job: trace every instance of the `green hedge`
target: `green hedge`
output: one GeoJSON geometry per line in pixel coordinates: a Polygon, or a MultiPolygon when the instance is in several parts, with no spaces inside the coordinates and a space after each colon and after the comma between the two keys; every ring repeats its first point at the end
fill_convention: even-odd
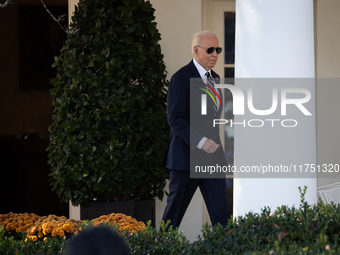
{"type": "MultiPolygon", "coordinates": [[[[189,243],[182,233],[171,229],[165,232],[166,224],[162,225],[161,230],[157,230],[149,226],[138,234],[127,235],[125,232],[121,233],[125,240],[132,254],[230,254],[283,254],[287,255],[304,254],[340,254],[339,240],[340,228],[340,206],[326,204],[320,201],[315,206],[309,205],[304,199],[306,189],[300,190],[301,196],[301,203],[299,208],[289,208],[285,206],[278,207],[275,212],[271,212],[269,208],[264,208],[260,214],[249,213],[244,217],[238,217],[225,228],[218,226],[212,229],[206,225],[197,241],[189,243]]],[[[2,230],[0,236],[0,254],[30,254],[34,253],[53,254],[63,254],[68,240],[52,239],[45,243],[41,242],[23,242],[24,236],[19,240],[6,236],[6,232],[2,230]]]]}
{"type": "Polygon", "coordinates": [[[26,242],[24,241],[25,237],[20,240],[18,240],[13,236],[10,237],[6,236],[5,231],[2,230],[0,234],[0,254],[3,255],[20,255],[41,254],[57,255],[64,254],[67,242],[67,240],[56,238],[49,238],[46,242],[40,241],[34,242],[30,240],[26,242]]]}

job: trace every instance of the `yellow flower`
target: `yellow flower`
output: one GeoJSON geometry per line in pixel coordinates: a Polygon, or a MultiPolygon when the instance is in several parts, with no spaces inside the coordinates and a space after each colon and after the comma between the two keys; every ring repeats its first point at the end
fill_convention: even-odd
{"type": "Polygon", "coordinates": [[[65,236],[64,230],[63,232],[62,229],[59,233],[60,238],[64,238],[65,236]]]}
{"type": "Polygon", "coordinates": [[[59,229],[53,229],[52,233],[52,237],[56,237],[57,236],[59,231],[57,230],[59,229]]]}
{"type": "Polygon", "coordinates": [[[66,224],[62,226],[62,228],[64,231],[68,231],[69,230],[71,226],[68,224],[66,224]]]}
{"type": "Polygon", "coordinates": [[[49,227],[43,230],[43,234],[46,235],[50,234],[52,232],[52,228],[49,227]]]}
{"type": "Polygon", "coordinates": [[[31,234],[33,234],[39,229],[37,227],[33,227],[31,230],[31,234]]]}
{"type": "Polygon", "coordinates": [[[11,230],[11,224],[10,223],[6,225],[6,230],[9,231],[11,230]]]}
{"type": "Polygon", "coordinates": [[[34,237],[33,235],[31,240],[34,242],[36,242],[38,239],[38,237],[34,235],[34,237]]]}

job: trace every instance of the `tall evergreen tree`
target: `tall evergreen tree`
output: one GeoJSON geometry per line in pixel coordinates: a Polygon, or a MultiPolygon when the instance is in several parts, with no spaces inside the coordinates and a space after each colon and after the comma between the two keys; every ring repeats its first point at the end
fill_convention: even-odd
{"type": "Polygon", "coordinates": [[[94,198],[106,201],[118,201],[150,199],[156,197],[162,198],[167,173],[162,166],[162,162],[168,137],[168,127],[166,121],[166,71],[159,43],[160,35],[156,27],[154,12],[150,2],[142,0],[80,0],[70,25],[78,33],[70,34],[64,44],[59,57],[55,57],[54,65],[57,69],[57,76],[53,83],[51,94],[53,98],[53,123],[50,127],[49,163],[52,169],[52,187],[64,201],[72,200],[73,205],[86,204],[94,198]]]}

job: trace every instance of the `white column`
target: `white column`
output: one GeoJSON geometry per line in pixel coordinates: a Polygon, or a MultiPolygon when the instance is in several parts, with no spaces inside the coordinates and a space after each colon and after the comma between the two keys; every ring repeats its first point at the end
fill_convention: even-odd
{"type": "MultiPolygon", "coordinates": [[[[69,218],[71,219],[80,220],[80,205],[78,206],[73,206],[71,201],[69,201],[69,218]]],[[[80,0],[68,0],[68,10],[69,8],[68,20],[69,24],[71,22],[71,18],[75,10],[75,5],[77,5],[79,1],[80,0]]]]}
{"type": "Polygon", "coordinates": [[[81,212],[80,205],[78,206],[73,206],[72,202],[70,200],[69,202],[69,217],[70,219],[81,220],[81,212]]]}
{"type": "Polygon", "coordinates": [[[71,18],[75,10],[75,5],[77,5],[79,1],[80,0],[68,0],[68,5],[69,13],[68,18],[69,16],[69,24],[71,20],[71,18]]]}
{"type": "MultiPolygon", "coordinates": [[[[236,35],[235,78],[314,78],[314,55],[313,0],[236,0],[236,35]]],[[[308,109],[312,109],[312,116],[300,119],[297,128],[244,128],[239,125],[235,125],[235,163],[236,167],[248,165],[270,164],[274,166],[297,164],[316,164],[315,113],[315,86],[312,82],[306,85],[308,90],[313,94],[308,109]]],[[[234,181],[234,216],[243,215],[250,211],[260,212],[262,207],[269,206],[273,210],[282,205],[298,206],[300,202],[298,187],[308,186],[306,200],[311,203],[316,203],[316,178],[237,178],[245,176],[236,173],[234,181]]],[[[267,87],[263,89],[260,84],[256,89],[262,96],[263,101],[271,105],[272,99],[267,87]]],[[[298,108],[292,106],[289,110],[294,117],[302,113],[298,108]]],[[[235,121],[247,119],[247,115],[235,117],[235,121]]],[[[283,119],[288,119],[279,113],[276,117],[283,119]]],[[[291,87],[290,83],[283,87],[291,87]]],[[[280,92],[278,108],[280,108],[280,92]]],[[[238,83],[236,79],[236,87],[238,83]]]]}

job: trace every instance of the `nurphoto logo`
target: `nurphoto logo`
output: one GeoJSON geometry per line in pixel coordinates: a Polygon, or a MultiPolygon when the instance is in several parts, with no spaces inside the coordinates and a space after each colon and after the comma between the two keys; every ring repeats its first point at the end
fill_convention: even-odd
{"type": "MultiPolygon", "coordinates": [[[[272,92],[271,105],[269,109],[255,109],[253,101],[253,88],[247,88],[247,100],[246,105],[250,113],[259,116],[268,116],[280,109],[280,116],[287,116],[287,105],[293,105],[302,112],[303,115],[308,116],[313,116],[305,106],[305,104],[311,100],[311,92],[305,88],[293,87],[283,87],[279,88],[273,87],[272,92]],[[298,98],[289,98],[288,95],[292,93],[302,96],[298,98]]],[[[242,125],[245,127],[247,123],[249,127],[263,127],[267,121],[273,128],[277,122],[280,122],[283,127],[295,127],[298,123],[296,119],[271,119],[250,119],[246,122],[245,118],[242,122],[234,122],[233,120],[221,119],[214,119],[213,126],[230,123],[231,126],[236,125],[242,125]]],[[[216,84],[215,87],[222,89],[227,89],[231,92],[233,100],[233,115],[245,115],[245,96],[242,90],[238,87],[228,84],[216,84]]],[[[207,112],[207,94],[209,95],[216,105],[215,97],[211,93],[212,90],[220,99],[217,92],[212,88],[210,91],[203,89],[206,93],[201,95],[201,114],[206,116],[207,112]]]]}

